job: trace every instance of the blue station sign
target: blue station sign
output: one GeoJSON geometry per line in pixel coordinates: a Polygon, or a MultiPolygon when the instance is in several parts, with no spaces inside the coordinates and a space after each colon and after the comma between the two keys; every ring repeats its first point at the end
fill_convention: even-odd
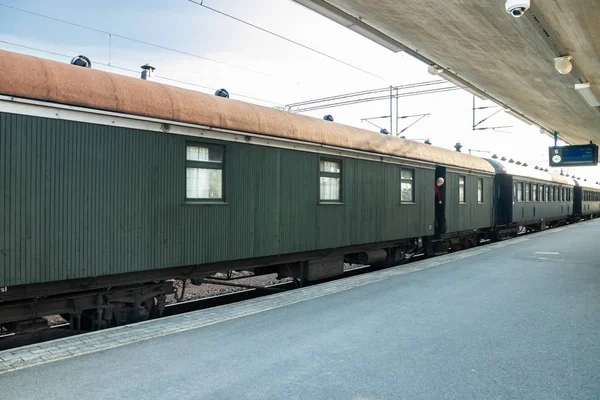
{"type": "Polygon", "coordinates": [[[594,166],[598,164],[598,146],[595,144],[589,144],[585,145],[559,146],[549,147],[549,163],[551,167],[570,166],[594,166]]]}

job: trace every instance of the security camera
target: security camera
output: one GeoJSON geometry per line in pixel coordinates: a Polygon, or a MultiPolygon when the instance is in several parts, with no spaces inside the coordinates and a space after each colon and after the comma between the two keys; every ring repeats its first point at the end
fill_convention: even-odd
{"type": "Polygon", "coordinates": [[[506,12],[517,18],[520,17],[530,8],[531,2],[530,0],[506,0],[505,6],[506,12]]]}

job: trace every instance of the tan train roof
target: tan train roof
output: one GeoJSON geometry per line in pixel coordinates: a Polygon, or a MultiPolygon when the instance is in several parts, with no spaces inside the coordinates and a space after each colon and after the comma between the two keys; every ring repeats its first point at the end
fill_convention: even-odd
{"type": "Polygon", "coordinates": [[[439,164],[492,173],[494,169],[484,159],[432,146],[388,136],[332,122],[276,110],[231,99],[226,99],[193,91],[144,80],[0,50],[0,94],[12,96],[161,119],[279,137],[433,162],[439,164]]]}
{"type": "Polygon", "coordinates": [[[588,182],[583,180],[577,180],[576,182],[577,186],[579,186],[583,188],[596,190],[596,191],[600,190],[600,185],[598,185],[592,182],[588,182]]]}

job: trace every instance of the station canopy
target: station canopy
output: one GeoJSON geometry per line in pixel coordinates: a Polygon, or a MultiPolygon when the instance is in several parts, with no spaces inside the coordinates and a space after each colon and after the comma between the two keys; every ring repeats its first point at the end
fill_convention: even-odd
{"type": "Polygon", "coordinates": [[[530,9],[518,19],[506,12],[504,0],[293,0],[396,52],[405,51],[441,72],[440,75],[499,103],[521,119],[550,133],[557,131],[561,139],[573,144],[600,143],[600,107],[589,105],[600,99],[600,0],[532,0],[530,9]],[[570,55],[573,68],[570,73],[560,74],[555,66],[555,58],[570,55]],[[590,83],[590,88],[584,85],[575,90],[575,84],[590,83]]]}

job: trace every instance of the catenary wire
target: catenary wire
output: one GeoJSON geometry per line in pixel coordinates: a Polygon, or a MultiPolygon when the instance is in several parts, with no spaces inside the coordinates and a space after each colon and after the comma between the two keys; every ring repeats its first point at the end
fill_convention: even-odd
{"type": "MultiPolygon", "coordinates": [[[[2,43],[27,49],[37,51],[70,59],[72,59],[72,56],[47,50],[24,45],[3,40],[0,40],[0,43],[2,43]]],[[[157,78],[160,79],[189,85],[213,91],[217,90],[217,89],[190,82],[158,75],[153,75],[157,78]]],[[[231,92],[232,95],[240,97],[274,105],[281,106],[281,103],[271,101],[250,96],[231,92]]],[[[128,68],[95,61],[93,63],[111,68],[130,72],[138,74],[140,71],[128,68]]]]}
{"type": "MultiPolygon", "coordinates": [[[[21,12],[73,26],[84,29],[104,34],[109,36],[109,39],[112,43],[112,37],[116,37],[122,39],[134,42],[169,51],[215,63],[258,74],[275,78],[279,78],[277,76],[260,71],[215,59],[206,57],[200,55],[177,49],[149,42],[118,34],[65,20],[43,14],[28,10],[1,3],[0,6],[21,12]]],[[[109,60],[110,58],[110,47],[109,49],[109,60]]]]}
{"type": "Polygon", "coordinates": [[[380,76],[342,60],[325,53],[279,34],[239,18],[232,15],[208,6],[200,2],[192,0],[188,0],[189,2],[197,5],[226,17],[234,20],[251,27],[288,42],[325,57],[359,71],[381,80],[385,81],[386,79],[380,76]]]}

